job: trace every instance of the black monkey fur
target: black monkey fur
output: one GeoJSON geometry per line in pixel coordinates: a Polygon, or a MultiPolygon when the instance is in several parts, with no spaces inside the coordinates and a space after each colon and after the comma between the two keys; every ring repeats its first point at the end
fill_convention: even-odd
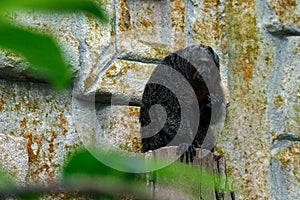
{"type": "MultiPolygon", "coordinates": [[[[217,110],[220,109],[224,100],[224,94],[220,83],[219,66],[219,59],[217,55],[211,47],[202,45],[194,45],[178,51],[164,58],[155,70],[159,70],[162,64],[174,69],[181,74],[182,74],[192,87],[197,98],[200,114],[199,119],[200,119],[196,134],[193,141],[190,143],[185,141],[184,137],[188,138],[191,137],[188,132],[182,139],[182,142],[178,142],[177,153],[181,155],[181,161],[183,161],[183,156],[186,155],[186,162],[192,162],[195,155],[195,148],[206,148],[211,151],[214,151],[213,146],[214,141],[209,141],[210,144],[208,148],[203,145],[205,137],[207,136],[209,127],[212,123],[217,123],[222,112],[216,114],[216,118],[212,119],[212,104],[217,110]],[[208,89],[207,82],[203,78],[203,74],[210,81],[210,90],[208,89]],[[214,70],[210,70],[214,67],[217,68],[217,73],[210,74],[214,70]],[[196,63],[196,66],[190,63],[196,63]]],[[[168,145],[177,133],[181,119],[181,109],[177,97],[168,88],[163,85],[155,84],[149,81],[146,85],[144,90],[140,112],[139,120],[142,127],[145,127],[151,123],[149,112],[150,107],[156,104],[163,106],[167,114],[167,118],[162,129],[156,134],[148,138],[141,128],[142,142],[142,152],[146,152],[150,150],[154,150],[168,145]]],[[[173,84],[180,84],[180,80],[179,81],[173,84]]],[[[149,80],[153,79],[153,73],[149,80]]],[[[193,120],[193,116],[188,120],[193,120]]]]}

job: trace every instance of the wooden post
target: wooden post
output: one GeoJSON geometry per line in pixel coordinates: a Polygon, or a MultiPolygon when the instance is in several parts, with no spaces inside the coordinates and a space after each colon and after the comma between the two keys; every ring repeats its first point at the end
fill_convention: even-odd
{"type": "MultiPolygon", "coordinates": [[[[174,200],[178,199],[182,200],[189,199],[212,200],[234,200],[234,197],[232,193],[228,192],[228,185],[227,180],[221,179],[220,176],[226,176],[226,165],[224,157],[220,157],[216,156],[211,152],[207,150],[203,149],[196,149],[196,155],[192,164],[206,171],[212,171],[215,175],[215,179],[220,185],[220,190],[216,192],[215,188],[204,185],[200,182],[196,184],[194,183],[190,185],[181,185],[180,181],[168,177],[168,180],[161,180],[165,177],[160,176],[159,173],[151,172],[147,174],[147,185],[152,189],[153,199],[167,199],[174,200]],[[186,191],[194,191],[192,196],[189,196],[185,193],[177,189],[167,188],[169,187],[164,187],[159,183],[166,183],[168,181],[170,185],[175,184],[179,187],[186,191]]],[[[158,158],[167,159],[173,159],[176,155],[176,147],[164,147],[159,149],[152,151],[146,153],[146,159],[158,158]]],[[[181,171],[179,176],[184,178],[189,171],[181,171]]],[[[203,170],[199,170],[199,177],[201,177],[203,170]]]]}

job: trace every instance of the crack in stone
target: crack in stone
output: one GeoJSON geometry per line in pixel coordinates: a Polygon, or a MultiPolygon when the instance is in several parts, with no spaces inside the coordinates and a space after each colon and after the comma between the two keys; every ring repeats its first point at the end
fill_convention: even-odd
{"type": "Polygon", "coordinates": [[[276,152],[277,151],[280,149],[288,147],[292,142],[300,142],[300,136],[290,134],[286,133],[282,134],[278,136],[274,139],[273,146],[272,144],[271,150],[276,152]]]}
{"type": "Polygon", "coordinates": [[[278,136],[275,140],[276,141],[281,141],[286,140],[294,142],[299,141],[300,143],[300,136],[290,134],[286,133],[284,134],[282,134],[278,136]]]}

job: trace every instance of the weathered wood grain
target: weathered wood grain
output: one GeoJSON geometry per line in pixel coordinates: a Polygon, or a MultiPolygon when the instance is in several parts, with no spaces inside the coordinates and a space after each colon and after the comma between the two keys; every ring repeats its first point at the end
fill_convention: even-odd
{"type": "MultiPolygon", "coordinates": [[[[147,175],[147,184],[151,189],[154,199],[166,199],[175,200],[179,199],[181,200],[190,199],[213,200],[233,200],[233,193],[228,192],[228,186],[227,179],[223,179],[219,176],[226,176],[226,165],[225,158],[216,156],[211,152],[207,150],[203,149],[196,149],[196,155],[192,164],[193,165],[199,167],[199,173],[195,179],[199,178],[199,181],[196,185],[194,181],[192,185],[186,185],[186,180],[184,183],[179,181],[184,179],[189,172],[187,167],[186,171],[181,170],[181,174],[175,176],[177,177],[168,177],[162,176],[156,172],[149,172],[147,175]],[[220,183],[219,190],[217,190],[214,188],[201,183],[200,179],[204,177],[203,170],[215,173],[215,183],[220,183]],[[169,183],[170,186],[175,184],[179,188],[182,190],[175,189],[172,187],[167,187],[165,183],[169,183]],[[192,196],[187,195],[185,192],[189,192],[192,196]]],[[[145,153],[146,160],[157,158],[163,159],[166,162],[174,160],[176,157],[176,147],[164,147],[159,149],[145,153]]],[[[174,162],[180,162],[179,160],[174,162]]]]}

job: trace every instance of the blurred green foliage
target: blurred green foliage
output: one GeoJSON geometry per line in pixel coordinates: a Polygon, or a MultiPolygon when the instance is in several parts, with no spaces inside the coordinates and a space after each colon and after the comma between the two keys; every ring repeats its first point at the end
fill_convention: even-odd
{"type": "Polygon", "coordinates": [[[132,166],[133,164],[135,168],[136,163],[130,163],[124,160],[120,154],[116,153],[112,153],[106,154],[108,153],[94,152],[97,153],[97,158],[91,154],[89,151],[85,150],[81,150],[76,153],[70,160],[67,164],[64,170],[64,177],[68,177],[76,175],[81,175],[96,176],[105,177],[109,176],[110,177],[117,178],[130,181],[135,180],[136,176],[132,173],[130,173],[119,171],[110,167],[109,167],[101,162],[97,159],[98,158],[102,157],[102,159],[108,158],[108,157],[119,165],[129,165],[129,169],[131,164],[132,166]]]}
{"type": "MultiPolygon", "coordinates": [[[[139,157],[135,158],[134,162],[129,158],[124,160],[124,156],[117,152],[111,152],[111,153],[95,151],[92,154],[90,150],[82,149],[76,151],[66,163],[63,168],[63,174],[62,181],[53,186],[43,188],[31,186],[30,188],[18,188],[5,176],[0,176],[0,198],[6,193],[25,199],[38,199],[39,195],[55,193],[56,191],[78,193],[90,196],[92,198],[120,199],[120,196],[125,195],[139,199],[151,199],[150,188],[146,188],[146,173],[132,173],[116,170],[102,163],[99,160],[111,159],[111,163],[122,166],[126,166],[128,171],[135,169],[141,171],[150,168],[157,168],[156,164],[164,162],[163,158],[158,158],[145,161],[144,157],[139,157]]],[[[177,161],[166,167],[154,172],[148,172],[151,174],[159,177],[159,184],[163,186],[175,189],[184,193],[191,197],[198,198],[199,192],[199,186],[209,188],[213,188],[217,191],[225,191],[220,184],[226,182],[226,177],[202,169],[198,167],[177,161]],[[219,178],[215,179],[217,175],[219,178]]],[[[5,175],[4,171],[1,175],[5,175]]]]}
{"type": "MultiPolygon", "coordinates": [[[[82,177],[97,177],[101,180],[118,180],[126,186],[133,186],[137,189],[138,188],[142,191],[146,192],[146,189],[140,186],[145,186],[146,180],[146,174],[130,173],[116,170],[100,162],[101,160],[105,162],[109,159],[110,166],[123,166],[124,171],[147,171],[150,169],[158,169],[161,164],[165,162],[164,158],[158,158],[145,161],[144,157],[137,157],[133,158],[124,156],[117,152],[109,152],[111,153],[95,151],[93,152],[83,149],[73,155],[68,163],[66,163],[64,170],[64,178],[75,176],[82,177]]],[[[199,185],[203,188],[214,188],[215,190],[224,192],[224,185],[220,184],[229,181],[225,175],[216,174],[211,171],[204,170],[196,166],[190,165],[176,161],[168,166],[150,173],[155,176],[159,176],[159,184],[181,191],[195,198],[199,195],[199,185]]]]}
{"type": "Polygon", "coordinates": [[[60,12],[83,12],[90,13],[103,23],[108,23],[108,17],[106,11],[93,1],[87,0],[30,0],[1,0],[0,7],[0,47],[22,55],[30,64],[30,69],[46,80],[56,89],[62,89],[66,87],[70,84],[72,77],[72,72],[71,67],[64,61],[62,52],[57,43],[51,36],[39,33],[22,27],[18,27],[10,22],[6,17],[8,13],[14,11],[14,12],[22,10],[32,10],[36,11],[51,12],[55,11],[60,12]]]}
{"type": "Polygon", "coordinates": [[[57,89],[61,89],[65,87],[70,83],[71,77],[71,70],[69,66],[64,62],[63,57],[58,46],[55,41],[51,37],[34,32],[26,30],[4,22],[0,22],[0,46],[18,53],[25,57],[28,62],[29,62],[32,69],[36,73],[43,78],[45,78],[57,89]]]}
{"type": "Polygon", "coordinates": [[[108,17],[106,11],[93,1],[91,0],[75,0],[77,1],[71,0],[27,0],[1,0],[0,7],[0,13],[3,18],[3,14],[10,11],[26,10],[30,9],[31,10],[51,12],[53,11],[64,12],[84,12],[89,13],[93,15],[99,20],[104,23],[108,23],[108,17]]]}

